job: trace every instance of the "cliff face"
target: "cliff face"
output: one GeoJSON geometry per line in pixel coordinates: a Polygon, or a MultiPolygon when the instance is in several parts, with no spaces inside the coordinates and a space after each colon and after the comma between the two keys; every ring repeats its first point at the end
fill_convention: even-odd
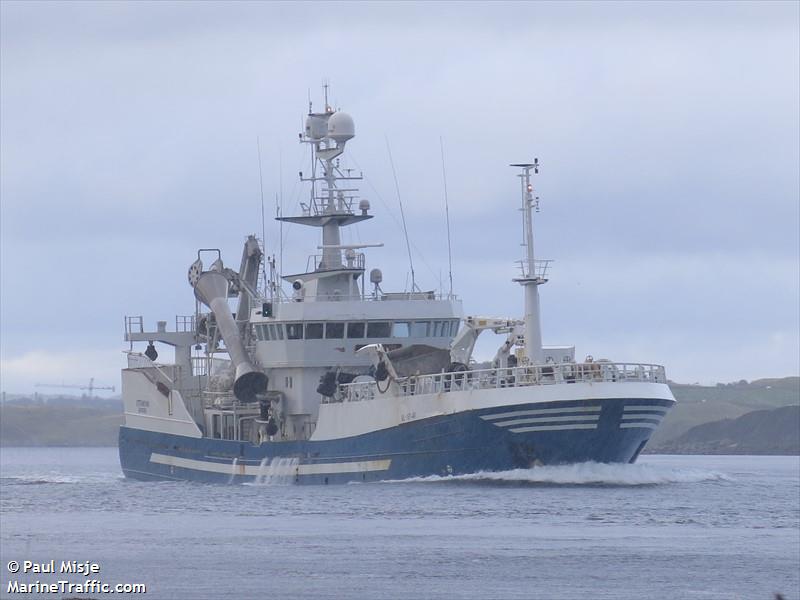
{"type": "Polygon", "coordinates": [[[649,448],[652,453],[702,454],[762,454],[773,455],[800,454],[800,406],[795,405],[769,410],[759,410],[750,412],[734,419],[724,419],[695,426],[677,438],[649,448]]]}

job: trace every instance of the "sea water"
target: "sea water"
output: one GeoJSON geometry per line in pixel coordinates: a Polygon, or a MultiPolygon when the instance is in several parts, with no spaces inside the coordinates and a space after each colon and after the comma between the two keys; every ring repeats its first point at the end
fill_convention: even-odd
{"type": "Polygon", "coordinates": [[[8,561],[59,565],[61,561],[97,564],[100,570],[90,578],[109,584],[145,583],[146,594],[27,594],[23,597],[136,597],[144,600],[241,598],[440,599],[465,598],[749,599],[800,599],[800,458],[735,456],[642,456],[636,465],[589,464],[451,477],[431,477],[395,482],[329,486],[291,486],[282,474],[284,465],[265,465],[259,484],[226,486],[178,482],[148,483],[123,479],[115,448],[3,448],[0,452],[0,598],[16,598],[24,595],[8,591],[9,580],[24,583],[87,580],[83,574],[8,573],[8,561]]]}

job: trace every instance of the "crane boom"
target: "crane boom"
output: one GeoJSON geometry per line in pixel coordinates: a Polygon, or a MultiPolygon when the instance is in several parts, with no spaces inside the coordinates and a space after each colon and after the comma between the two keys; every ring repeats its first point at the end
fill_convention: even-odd
{"type": "Polygon", "coordinates": [[[88,385],[70,384],[63,384],[37,383],[35,387],[64,388],[68,388],[84,390],[88,390],[90,398],[95,390],[108,390],[114,392],[115,390],[115,386],[98,386],[94,385],[94,378],[90,378],[88,385]]]}

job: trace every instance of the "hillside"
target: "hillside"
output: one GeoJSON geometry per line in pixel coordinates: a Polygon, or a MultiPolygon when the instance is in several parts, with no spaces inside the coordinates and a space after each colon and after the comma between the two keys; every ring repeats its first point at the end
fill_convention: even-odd
{"type": "Polygon", "coordinates": [[[791,454],[800,454],[800,406],[795,405],[769,410],[752,411],[735,419],[725,419],[695,426],[680,436],[653,449],[657,452],[664,453],[691,454],[768,454],[772,455],[791,454]]]}
{"type": "Polygon", "coordinates": [[[777,379],[763,379],[750,382],[742,381],[735,383],[706,386],[669,383],[677,402],[651,439],[647,451],[653,452],[656,448],[670,440],[680,436],[696,425],[724,419],[734,419],[752,411],[770,409],[800,404],[800,377],[788,377],[777,379]]]}
{"type": "Polygon", "coordinates": [[[0,446],[113,446],[117,445],[118,429],[122,422],[122,404],[120,400],[110,400],[62,397],[49,399],[45,402],[31,399],[19,399],[3,403],[0,407],[0,446]]]}

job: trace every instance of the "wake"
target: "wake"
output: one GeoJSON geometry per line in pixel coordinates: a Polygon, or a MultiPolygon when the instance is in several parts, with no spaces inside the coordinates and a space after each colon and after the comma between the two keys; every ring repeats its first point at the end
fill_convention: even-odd
{"type": "Polygon", "coordinates": [[[46,474],[35,474],[0,477],[0,486],[27,485],[68,484],[105,483],[123,479],[125,477],[120,473],[98,473],[94,474],[72,475],[46,474]]]}
{"type": "Polygon", "coordinates": [[[678,468],[649,464],[611,464],[588,462],[573,465],[553,466],[546,466],[495,472],[484,471],[471,474],[444,476],[437,475],[396,480],[391,483],[438,483],[457,482],[494,485],[615,486],[647,486],[682,483],[717,482],[726,482],[734,480],[723,473],[707,470],[687,468],[678,468]]]}

